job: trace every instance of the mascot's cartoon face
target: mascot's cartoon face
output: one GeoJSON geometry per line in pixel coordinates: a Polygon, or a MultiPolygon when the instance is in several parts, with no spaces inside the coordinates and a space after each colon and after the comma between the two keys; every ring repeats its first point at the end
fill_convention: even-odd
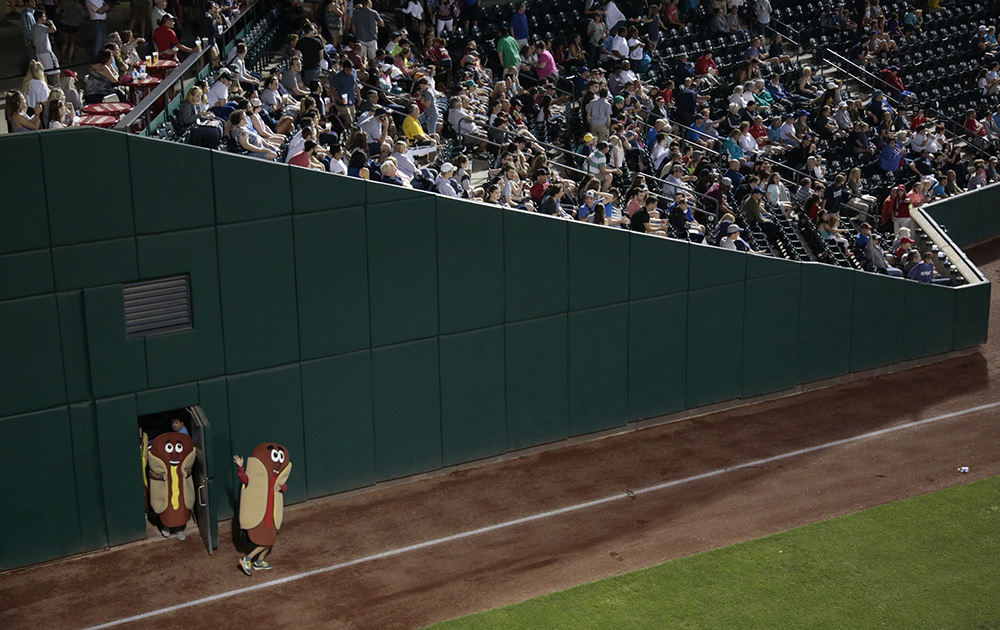
{"type": "Polygon", "coordinates": [[[283,445],[263,443],[258,445],[251,454],[251,458],[258,460],[263,464],[269,475],[276,479],[286,467],[291,467],[290,459],[286,448],[283,445]]]}
{"type": "Polygon", "coordinates": [[[196,449],[190,436],[179,433],[169,432],[158,435],[150,444],[147,464],[150,470],[163,478],[159,479],[149,478],[149,491],[150,505],[154,511],[160,515],[161,522],[167,527],[181,527],[187,522],[194,502],[194,486],[191,472],[196,458],[196,449]]]}
{"type": "Polygon", "coordinates": [[[247,459],[245,471],[249,482],[242,488],[240,503],[240,527],[248,531],[249,538],[256,544],[265,546],[273,544],[283,519],[283,495],[279,489],[288,481],[292,465],[288,451],[283,445],[272,443],[263,443],[258,445],[247,459]]]}

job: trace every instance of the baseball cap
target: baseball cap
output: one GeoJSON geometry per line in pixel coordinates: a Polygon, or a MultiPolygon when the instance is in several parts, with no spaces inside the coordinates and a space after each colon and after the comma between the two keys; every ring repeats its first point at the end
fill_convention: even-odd
{"type": "Polygon", "coordinates": [[[456,170],[456,168],[453,164],[449,162],[445,162],[440,166],[439,170],[442,174],[445,173],[451,172],[456,170]]]}
{"type": "Polygon", "coordinates": [[[604,141],[600,141],[596,146],[597,149],[602,150],[609,147],[609,146],[608,142],[604,141]]]}
{"type": "Polygon", "coordinates": [[[720,180],[720,184],[732,187],[732,182],[731,178],[727,177],[722,177],[720,180]]]}
{"type": "Polygon", "coordinates": [[[764,194],[765,192],[762,188],[758,187],[756,187],[750,190],[751,194],[755,193],[764,194]]]}
{"type": "Polygon", "coordinates": [[[866,222],[865,222],[860,225],[860,229],[862,229],[866,228],[871,229],[872,227],[870,223],[866,222]]]}
{"type": "Polygon", "coordinates": [[[250,100],[250,105],[254,107],[259,107],[263,104],[259,98],[254,98],[250,100]]]}
{"type": "Polygon", "coordinates": [[[905,236],[900,239],[901,244],[909,243],[911,244],[916,242],[912,239],[908,237],[905,236]]]}
{"type": "Polygon", "coordinates": [[[596,194],[594,190],[590,190],[586,191],[585,196],[587,198],[596,198],[596,194]]]}
{"type": "Polygon", "coordinates": [[[583,141],[585,142],[589,142],[595,139],[594,135],[590,133],[585,133],[583,136],[583,141]]]}
{"type": "Polygon", "coordinates": [[[624,102],[624,97],[620,95],[614,97],[614,102],[618,103],[623,102],[624,102]]]}
{"type": "Polygon", "coordinates": [[[743,231],[739,226],[735,224],[732,224],[728,226],[727,230],[727,234],[730,234],[739,233],[743,231]]]}
{"type": "Polygon", "coordinates": [[[540,168],[535,171],[535,175],[536,177],[542,175],[548,175],[549,173],[548,169],[543,167],[541,168],[540,168]]]}
{"type": "Polygon", "coordinates": [[[838,108],[846,108],[848,107],[848,103],[846,101],[842,101],[838,104],[838,108]]]}

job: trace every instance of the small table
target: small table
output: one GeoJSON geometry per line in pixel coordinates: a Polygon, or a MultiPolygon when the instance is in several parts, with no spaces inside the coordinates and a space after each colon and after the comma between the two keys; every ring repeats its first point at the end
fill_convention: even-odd
{"type": "Polygon", "coordinates": [[[142,79],[135,79],[130,82],[121,84],[129,89],[129,100],[132,105],[136,105],[150,93],[155,86],[161,83],[163,79],[153,76],[148,76],[142,79]]]}
{"type": "Polygon", "coordinates": [[[117,117],[132,110],[133,104],[118,102],[102,102],[85,105],[81,111],[86,114],[95,115],[105,115],[117,117]]]}
{"type": "Polygon", "coordinates": [[[159,59],[156,63],[148,64],[146,68],[147,73],[152,76],[161,79],[165,79],[170,70],[180,65],[177,61],[169,59],[159,59]]]}
{"type": "Polygon", "coordinates": [[[119,120],[117,116],[98,114],[93,114],[80,117],[76,123],[81,126],[91,126],[105,128],[113,127],[119,120]]]}

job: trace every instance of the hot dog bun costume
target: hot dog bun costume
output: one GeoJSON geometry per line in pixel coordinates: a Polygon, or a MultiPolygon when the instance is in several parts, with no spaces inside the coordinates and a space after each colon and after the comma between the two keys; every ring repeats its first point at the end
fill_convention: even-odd
{"type": "Polygon", "coordinates": [[[251,542],[262,547],[273,546],[283,518],[283,496],[292,466],[287,449],[282,445],[270,443],[263,443],[258,445],[246,460],[246,469],[237,471],[242,482],[239,517],[240,527],[246,531],[251,542]]]}
{"type": "Polygon", "coordinates": [[[190,517],[190,511],[193,506],[195,493],[192,472],[196,457],[195,446],[190,436],[174,432],[159,434],[150,445],[147,457],[147,465],[150,471],[159,475],[163,479],[149,478],[149,503],[153,511],[157,513],[163,526],[169,528],[180,528],[185,526],[190,517]]]}

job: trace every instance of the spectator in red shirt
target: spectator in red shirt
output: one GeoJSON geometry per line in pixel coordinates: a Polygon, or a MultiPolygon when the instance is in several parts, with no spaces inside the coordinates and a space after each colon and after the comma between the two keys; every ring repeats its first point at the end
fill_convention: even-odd
{"type": "Polygon", "coordinates": [[[197,49],[181,44],[173,28],[175,24],[175,17],[171,14],[167,13],[162,16],[159,22],[159,26],[154,30],[152,37],[159,55],[166,57],[175,57],[178,51],[191,52],[197,49]]]}
{"type": "Polygon", "coordinates": [[[716,75],[718,71],[717,65],[713,58],[713,54],[711,50],[705,50],[697,60],[695,66],[696,74],[700,76],[709,74],[716,75]]]}
{"type": "Polygon", "coordinates": [[[303,146],[303,150],[290,158],[288,162],[289,164],[302,167],[309,168],[313,166],[312,162],[314,153],[317,146],[316,142],[312,140],[307,140],[303,146]]]}
{"type": "Polygon", "coordinates": [[[985,127],[977,120],[975,111],[971,109],[967,112],[964,123],[964,127],[971,136],[978,137],[983,137],[987,135],[985,127]]]}
{"type": "Polygon", "coordinates": [[[904,86],[897,73],[900,71],[899,67],[895,66],[891,66],[881,70],[880,75],[882,80],[891,87],[890,92],[895,96],[897,96],[905,90],[904,86]]]}

